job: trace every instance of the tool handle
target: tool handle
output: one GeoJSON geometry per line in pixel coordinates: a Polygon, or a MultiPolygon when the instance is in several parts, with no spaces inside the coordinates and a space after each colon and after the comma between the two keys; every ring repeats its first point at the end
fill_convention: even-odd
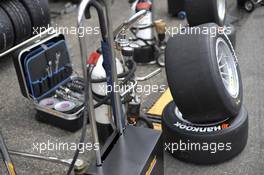
{"type": "Polygon", "coordinates": [[[96,9],[98,15],[99,21],[101,32],[101,33],[103,40],[106,39],[107,34],[105,18],[104,13],[104,11],[102,7],[102,4],[101,4],[95,0],[91,0],[87,7],[86,7],[85,11],[85,15],[86,19],[90,19],[91,17],[90,8],[93,7],[96,9]]]}

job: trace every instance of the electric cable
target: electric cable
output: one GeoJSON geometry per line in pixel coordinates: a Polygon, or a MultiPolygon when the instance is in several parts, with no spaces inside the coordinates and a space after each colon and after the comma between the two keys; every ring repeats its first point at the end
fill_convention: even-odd
{"type": "MultiPolygon", "coordinates": [[[[87,126],[88,118],[88,100],[85,100],[84,105],[84,109],[83,122],[83,126],[81,136],[79,143],[84,143],[84,142],[86,135],[87,126]]],[[[83,144],[82,146],[82,144],[80,145],[81,147],[77,149],[75,153],[71,164],[68,170],[67,175],[70,175],[72,171],[74,168],[75,163],[77,160],[79,155],[80,149],[82,149],[83,144]]],[[[91,76],[92,72],[94,68],[94,66],[90,65],[88,66],[88,70],[87,75],[88,73],[88,80],[91,76]]],[[[89,84],[88,83],[85,87],[85,97],[88,97],[89,99],[88,94],[88,89],[89,84]]]]}

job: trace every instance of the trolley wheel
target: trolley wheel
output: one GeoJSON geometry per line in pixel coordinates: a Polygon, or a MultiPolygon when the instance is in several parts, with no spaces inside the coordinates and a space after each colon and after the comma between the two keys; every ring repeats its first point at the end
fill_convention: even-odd
{"type": "Polygon", "coordinates": [[[255,7],[254,3],[250,0],[247,0],[244,4],[244,8],[247,12],[251,12],[254,11],[255,7]]]}
{"type": "Polygon", "coordinates": [[[181,11],[178,13],[178,17],[180,20],[184,20],[186,17],[186,12],[185,11],[181,11]]]}

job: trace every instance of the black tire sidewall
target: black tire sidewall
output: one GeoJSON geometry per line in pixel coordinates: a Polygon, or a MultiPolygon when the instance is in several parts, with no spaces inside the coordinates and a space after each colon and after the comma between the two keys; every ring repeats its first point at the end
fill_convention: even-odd
{"type": "Polygon", "coordinates": [[[31,35],[32,28],[31,27],[31,21],[29,16],[26,10],[22,4],[17,0],[11,0],[7,1],[3,1],[2,3],[0,3],[1,6],[8,15],[12,22],[13,28],[14,28],[15,40],[15,44],[18,44],[23,41],[29,38],[31,35]]]}
{"type": "Polygon", "coordinates": [[[214,21],[210,21],[213,22],[214,22],[220,26],[224,26],[226,18],[227,5],[226,0],[225,1],[225,16],[223,20],[224,21],[221,21],[218,15],[217,2],[217,0],[211,0],[212,5],[214,9],[213,13],[214,17],[214,21]]]}
{"type": "Polygon", "coordinates": [[[29,14],[30,17],[32,22],[32,27],[36,28],[39,27],[47,27],[50,22],[50,17],[49,12],[48,1],[46,0],[20,0],[21,2],[24,6],[29,14]]]}
{"type": "Polygon", "coordinates": [[[11,21],[5,11],[0,7],[0,22],[2,25],[0,27],[0,53],[12,47],[14,43],[14,39],[15,39],[13,26],[11,21]]]}
{"type": "Polygon", "coordinates": [[[237,31],[235,26],[232,24],[227,24],[226,27],[229,28],[230,28],[230,33],[226,33],[231,42],[233,47],[236,48],[236,35],[237,31]]]}
{"type": "Polygon", "coordinates": [[[229,160],[240,153],[246,145],[248,136],[248,115],[246,109],[243,107],[240,112],[239,115],[230,122],[230,127],[216,131],[210,132],[200,132],[188,131],[185,129],[181,129],[173,125],[178,122],[184,125],[189,126],[195,127],[195,125],[189,125],[185,123],[181,120],[176,117],[175,112],[175,106],[174,102],[167,105],[163,113],[162,121],[162,125],[164,140],[164,146],[175,143],[198,143],[202,144],[206,143],[210,144],[213,143],[220,144],[224,144],[231,143],[231,149],[229,150],[219,151],[215,153],[211,153],[210,151],[181,150],[177,150],[173,152],[170,150],[166,150],[175,157],[180,160],[185,161],[191,163],[207,165],[208,164],[214,164],[229,160]]]}
{"type": "MultiPolygon", "coordinates": [[[[182,35],[180,34],[175,36],[168,41],[165,53],[165,59],[167,79],[174,101],[187,119],[193,122],[209,122],[220,121],[226,118],[236,116],[240,110],[242,102],[243,91],[239,68],[237,63],[237,70],[240,90],[237,98],[234,98],[229,94],[224,85],[221,78],[216,56],[216,41],[219,36],[232,48],[231,42],[229,40],[226,35],[216,32],[216,36],[201,34],[190,34],[182,35]]],[[[209,23],[197,27],[203,28],[204,27],[208,28],[215,27],[215,30],[218,30],[219,26],[213,23],[209,23]]],[[[234,55],[235,55],[234,50],[231,49],[234,55]]]]}
{"type": "Polygon", "coordinates": [[[209,23],[213,22],[218,24],[219,26],[223,26],[225,21],[226,16],[223,21],[220,21],[219,17],[218,19],[217,5],[216,0],[186,0],[185,3],[185,8],[187,15],[187,21],[188,21],[190,26],[197,26],[205,23],[209,23]]]}

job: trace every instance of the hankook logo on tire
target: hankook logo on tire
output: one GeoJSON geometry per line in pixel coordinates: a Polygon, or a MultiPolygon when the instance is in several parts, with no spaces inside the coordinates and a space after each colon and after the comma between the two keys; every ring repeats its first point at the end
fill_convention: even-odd
{"type": "Polygon", "coordinates": [[[178,122],[173,125],[177,127],[180,129],[188,131],[197,132],[203,132],[201,133],[208,132],[212,132],[219,131],[225,129],[229,127],[229,124],[225,123],[219,125],[208,127],[199,127],[186,125],[182,123],[178,122]]]}

